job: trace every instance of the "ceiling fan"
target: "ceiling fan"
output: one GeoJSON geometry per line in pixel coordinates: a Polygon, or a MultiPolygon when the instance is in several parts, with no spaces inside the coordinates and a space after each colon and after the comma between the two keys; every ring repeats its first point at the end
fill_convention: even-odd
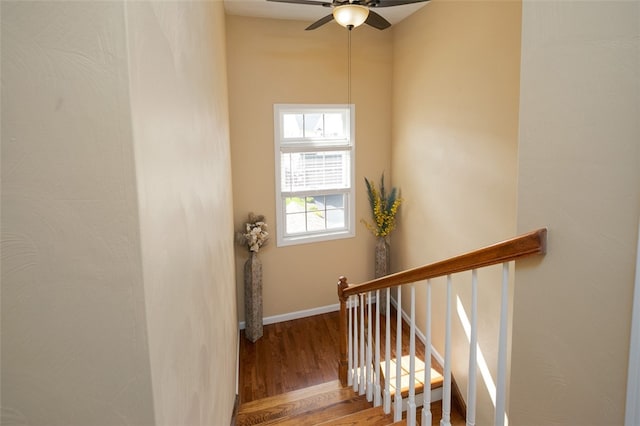
{"type": "Polygon", "coordinates": [[[428,0],[334,0],[330,2],[310,0],[268,0],[266,1],[296,4],[321,6],[333,9],[332,13],[322,18],[308,26],[305,30],[313,30],[335,19],[341,25],[350,30],[364,23],[380,30],[384,30],[392,25],[383,17],[370,9],[396,6],[424,2],[428,0]]]}

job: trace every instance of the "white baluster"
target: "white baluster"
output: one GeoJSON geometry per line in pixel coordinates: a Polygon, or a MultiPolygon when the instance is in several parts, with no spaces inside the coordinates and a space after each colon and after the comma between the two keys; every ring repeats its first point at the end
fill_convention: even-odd
{"type": "Polygon", "coordinates": [[[442,426],[450,426],[451,398],[451,304],[452,282],[451,275],[447,275],[446,300],[445,334],[445,348],[444,371],[443,397],[442,402],[442,418],[440,424],[442,426]]]}
{"type": "Polygon", "coordinates": [[[432,425],[431,400],[431,359],[432,355],[431,330],[431,281],[427,279],[426,290],[426,314],[425,337],[425,361],[424,384],[425,386],[423,394],[422,425],[432,425]]]}
{"type": "Polygon", "coordinates": [[[371,402],[373,399],[373,386],[372,363],[372,315],[371,296],[371,292],[368,292],[367,295],[367,328],[368,336],[366,356],[366,395],[367,401],[371,402]]]}
{"type": "Polygon", "coordinates": [[[411,316],[410,327],[410,363],[409,386],[409,392],[407,408],[407,422],[408,426],[415,426],[416,422],[416,413],[415,390],[415,311],[415,285],[411,284],[410,290],[411,294],[410,307],[411,316]]]}
{"type": "Polygon", "coordinates": [[[374,401],[374,407],[380,406],[381,404],[380,361],[380,290],[376,290],[376,304],[375,315],[376,319],[375,324],[375,356],[374,369],[375,385],[374,392],[375,390],[374,401]]]}
{"type": "Polygon", "coordinates": [[[358,352],[358,329],[359,331],[358,322],[358,303],[359,299],[357,295],[355,295],[353,300],[354,304],[354,321],[353,338],[354,342],[353,361],[353,390],[358,392],[359,380],[358,352]]]}
{"type": "Polygon", "coordinates": [[[360,297],[360,353],[360,371],[359,394],[362,395],[365,393],[365,351],[364,328],[364,312],[365,308],[364,303],[364,294],[361,294],[360,297]]]}
{"type": "Polygon", "coordinates": [[[476,384],[477,362],[477,271],[475,268],[472,272],[472,286],[471,309],[470,345],[469,354],[469,362],[467,400],[467,418],[466,422],[467,426],[475,426],[476,404],[476,384]]]}
{"type": "Polygon", "coordinates": [[[385,315],[386,319],[385,328],[385,381],[384,396],[383,400],[384,404],[384,410],[385,414],[389,414],[391,410],[390,381],[390,372],[391,350],[391,333],[390,310],[390,288],[386,288],[386,306],[385,315]]]}
{"type": "Polygon", "coordinates": [[[353,384],[353,328],[353,314],[352,309],[353,301],[353,297],[349,297],[347,306],[348,308],[348,371],[347,378],[349,387],[353,384]]]}
{"type": "Polygon", "coordinates": [[[507,335],[508,294],[509,264],[505,262],[503,265],[503,271],[501,295],[500,322],[498,349],[498,366],[496,390],[496,402],[495,425],[502,426],[505,424],[505,409],[506,387],[507,335]]]}
{"type": "Polygon", "coordinates": [[[396,335],[396,386],[394,402],[394,421],[396,422],[401,420],[402,416],[402,406],[401,383],[401,377],[402,373],[401,369],[402,353],[402,314],[401,316],[402,307],[401,298],[402,294],[401,287],[397,287],[397,293],[396,308],[397,312],[396,335]]]}

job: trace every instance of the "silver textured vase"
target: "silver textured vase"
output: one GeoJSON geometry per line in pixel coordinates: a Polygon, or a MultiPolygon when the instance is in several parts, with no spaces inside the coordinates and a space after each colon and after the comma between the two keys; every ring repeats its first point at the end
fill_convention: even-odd
{"type": "Polygon", "coordinates": [[[245,310],[245,337],[252,342],[256,342],[263,334],[263,318],[262,295],[262,265],[256,252],[250,252],[250,256],[244,265],[244,286],[245,294],[244,302],[245,310]]]}
{"type": "MultiPolygon", "coordinates": [[[[390,273],[390,245],[386,237],[378,237],[376,242],[375,251],[375,278],[379,278],[390,273]]],[[[380,304],[380,313],[386,314],[386,289],[380,290],[380,299],[376,302],[380,304]]]]}

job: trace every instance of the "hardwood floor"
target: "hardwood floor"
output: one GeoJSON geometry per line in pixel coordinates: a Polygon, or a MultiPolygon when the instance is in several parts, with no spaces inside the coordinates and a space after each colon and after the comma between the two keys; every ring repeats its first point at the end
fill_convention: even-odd
{"type": "MultiPolygon", "coordinates": [[[[265,325],[263,329],[263,337],[254,343],[247,340],[242,331],[240,346],[240,373],[239,394],[240,402],[243,403],[300,389],[338,379],[337,362],[339,356],[338,349],[339,345],[338,340],[339,322],[338,311],[325,314],[273,324],[265,325]]],[[[402,350],[403,355],[409,354],[408,328],[404,323],[403,327],[402,350]]],[[[384,359],[385,325],[385,317],[381,316],[381,355],[384,359]]],[[[424,345],[416,338],[416,356],[424,360],[424,345]]],[[[392,309],[391,331],[394,337],[396,327],[395,310],[392,309]]],[[[391,355],[395,359],[395,340],[392,336],[391,355]]]]}
{"type": "Polygon", "coordinates": [[[243,403],[300,389],[338,379],[337,363],[338,357],[338,311],[264,326],[263,337],[253,344],[243,336],[245,331],[241,332],[239,394],[240,402],[243,403]]]}
{"type": "MultiPolygon", "coordinates": [[[[249,408],[256,404],[263,404],[260,400],[264,398],[272,398],[291,392],[319,385],[331,385],[327,382],[336,382],[338,378],[337,362],[338,358],[338,326],[339,322],[338,311],[264,326],[263,337],[253,344],[246,339],[242,331],[240,345],[239,400],[242,407],[249,408]]],[[[408,327],[403,326],[402,351],[404,355],[408,354],[408,327]]],[[[424,345],[416,339],[416,354],[420,359],[424,359],[424,345]]],[[[452,424],[464,424],[463,418],[453,411],[452,416],[452,424]]],[[[395,335],[395,310],[393,310],[391,323],[392,335],[395,335]]],[[[438,407],[434,405],[434,425],[439,423],[438,407]]],[[[381,316],[381,342],[384,342],[384,316],[381,316]]],[[[392,357],[395,357],[395,342],[392,337],[392,357]]],[[[349,400],[349,404],[355,403],[357,399],[349,400]]],[[[381,350],[384,355],[384,343],[381,350]]],[[[255,424],[243,422],[238,424],[255,424]]],[[[289,405],[286,410],[292,410],[289,405]]]]}

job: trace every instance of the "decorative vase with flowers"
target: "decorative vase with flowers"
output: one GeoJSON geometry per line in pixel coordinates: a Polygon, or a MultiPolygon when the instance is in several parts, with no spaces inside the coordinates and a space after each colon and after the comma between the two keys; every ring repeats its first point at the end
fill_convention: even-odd
{"type": "Polygon", "coordinates": [[[244,265],[244,284],[245,326],[245,337],[252,342],[257,341],[263,334],[262,286],[262,264],[258,257],[258,253],[262,246],[266,244],[269,236],[268,232],[266,231],[267,225],[263,216],[249,213],[248,220],[244,225],[243,230],[237,233],[237,241],[249,250],[249,258],[244,265]]]}
{"type": "MultiPolygon", "coordinates": [[[[393,186],[388,193],[384,183],[384,172],[381,176],[379,188],[365,177],[365,182],[372,214],[373,222],[362,221],[365,225],[377,238],[375,249],[375,278],[379,278],[386,275],[390,272],[390,248],[389,237],[391,232],[395,229],[396,223],[396,216],[402,200],[399,196],[399,191],[393,186]]],[[[380,304],[380,312],[386,314],[386,291],[380,291],[380,299],[376,302],[380,304]]]]}

